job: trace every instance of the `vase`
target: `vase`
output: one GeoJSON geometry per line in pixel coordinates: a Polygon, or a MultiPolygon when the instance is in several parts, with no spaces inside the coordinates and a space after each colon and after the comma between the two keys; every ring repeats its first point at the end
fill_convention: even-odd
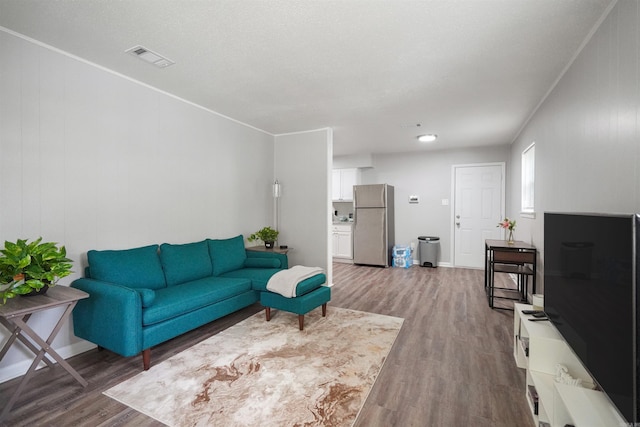
{"type": "Polygon", "coordinates": [[[509,230],[509,232],[507,242],[509,244],[514,244],[515,240],[514,241],[513,230],[509,230]]]}

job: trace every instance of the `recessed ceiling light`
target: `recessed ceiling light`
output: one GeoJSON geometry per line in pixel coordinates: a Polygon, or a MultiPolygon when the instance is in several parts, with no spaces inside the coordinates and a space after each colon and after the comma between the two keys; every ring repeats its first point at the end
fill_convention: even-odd
{"type": "Polygon", "coordinates": [[[418,136],[417,139],[421,142],[432,142],[436,140],[437,139],[437,135],[435,134],[426,134],[424,135],[418,136]]]}

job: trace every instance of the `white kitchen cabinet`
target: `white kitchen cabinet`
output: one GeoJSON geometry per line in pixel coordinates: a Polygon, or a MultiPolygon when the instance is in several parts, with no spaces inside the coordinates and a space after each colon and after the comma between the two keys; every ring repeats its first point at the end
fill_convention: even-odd
{"type": "Polygon", "coordinates": [[[353,186],[360,184],[360,171],[356,168],[352,168],[350,169],[334,169],[332,172],[332,199],[335,201],[353,201],[353,186]]]}
{"type": "Polygon", "coordinates": [[[346,225],[334,225],[332,231],[332,253],[334,258],[353,259],[352,230],[352,226],[348,224],[346,225]]]}
{"type": "Polygon", "coordinates": [[[335,200],[340,200],[341,194],[341,170],[339,169],[333,169],[332,172],[332,200],[337,201],[335,200]]]}

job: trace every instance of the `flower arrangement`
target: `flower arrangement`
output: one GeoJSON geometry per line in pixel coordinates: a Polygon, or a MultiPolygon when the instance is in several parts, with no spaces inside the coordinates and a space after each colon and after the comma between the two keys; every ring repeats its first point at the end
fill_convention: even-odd
{"type": "Polygon", "coordinates": [[[516,224],[516,220],[511,220],[508,218],[503,218],[505,219],[498,223],[497,227],[499,227],[509,231],[508,237],[507,240],[510,244],[514,242],[513,232],[515,228],[516,224]]]}
{"type": "Polygon", "coordinates": [[[512,231],[514,230],[516,225],[516,221],[514,220],[510,220],[509,218],[505,218],[504,220],[499,223],[498,223],[497,227],[498,227],[505,229],[509,229],[507,230],[512,231]]]}

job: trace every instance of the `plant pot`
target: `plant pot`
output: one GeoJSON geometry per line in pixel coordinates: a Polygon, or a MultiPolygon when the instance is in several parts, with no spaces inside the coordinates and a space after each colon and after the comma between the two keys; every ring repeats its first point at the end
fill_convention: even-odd
{"type": "Polygon", "coordinates": [[[270,249],[272,249],[274,246],[274,241],[266,241],[264,242],[265,244],[265,248],[270,249]]]}
{"type": "Polygon", "coordinates": [[[30,292],[26,294],[22,294],[21,296],[26,297],[31,296],[42,295],[46,294],[47,290],[49,289],[49,285],[47,285],[45,284],[42,288],[38,289],[39,290],[34,289],[30,292]]]}

